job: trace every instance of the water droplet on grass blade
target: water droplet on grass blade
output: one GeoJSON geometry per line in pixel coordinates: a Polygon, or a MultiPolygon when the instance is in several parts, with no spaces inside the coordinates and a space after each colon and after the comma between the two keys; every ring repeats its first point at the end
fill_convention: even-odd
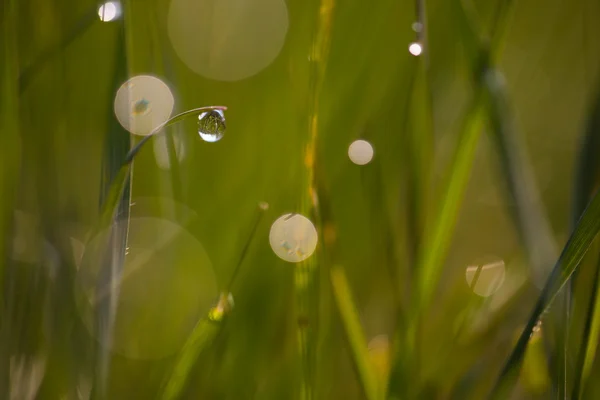
{"type": "Polygon", "coordinates": [[[225,315],[233,309],[234,305],[234,300],[232,294],[228,292],[224,292],[220,294],[219,299],[217,303],[209,312],[209,319],[213,321],[218,322],[222,320],[225,315]]]}
{"type": "Polygon", "coordinates": [[[198,133],[203,140],[207,142],[217,142],[223,137],[226,129],[225,118],[222,110],[210,110],[199,115],[198,120],[198,133]]]}

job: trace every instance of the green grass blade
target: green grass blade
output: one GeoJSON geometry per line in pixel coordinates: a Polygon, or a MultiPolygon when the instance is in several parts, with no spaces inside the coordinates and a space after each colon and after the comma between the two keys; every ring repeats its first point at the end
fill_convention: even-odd
{"type": "Polygon", "coordinates": [[[588,306],[582,338],[582,345],[580,346],[577,363],[573,374],[574,380],[571,398],[576,399],[584,398],[582,396],[585,388],[585,384],[589,376],[592,365],[595,358],[598,342],[598,335],[600,332],[600,296],[598,296],[598,281],[600,277],[600,260],[597,264],[592,284],[592,289],[588,306]]]}
{"type": "MultiPolygon", "coordinates": [[[[597,156],[597,150],[600,145],[600,91],[598,91],[597,99],[590,114],[590,118],[580,148],[578,160],[578,167],[576,172],[572,218],[574,224],[584,209],[597,184],[600,173],[600,160],[597,156]]],[[[600,332],[600,296],[598,296],[598,280],[600,276],[600,261],[596,267],[595,275],[592,285],[592,289],[586,316],[583,334],[575,371],[572,393],[572,399],[581,398],[597,351],[597,339],[600,332]]],[[[578,274],[574,272],[572,283],[577,279],[578,274]]]]}
{"type": "Polygon", "coordinates": [[[482,98],[483,92],[473,99],[468,111],[464,118],[463,127],[461,131],[459,141],[456,147],[452,163],[449,169],[449,175],[445,181],[445,188],[437,207],[431,232],[425,238],[427,245],[422,248],[417,273],[418,305],[417,309],[422,309],[430,302],[443,267],[443,260],[447,252],[465,190],[470,174],[475,155],[475,151],[482,131],[484,112],[482,98]]]}
{"type": "Polygon", "coordinates": [[[378,383],[375,373],[368,357],[366,341],[352,297],[350,289],[344,272],[342,268],[338,266],[333,266],[330,272],[330,277],[335,300],[343,323],[352,354],[353,359],[365,396],[369,400],[375,400],[380,398],[378,383]]]}
{"type": "Polygon", "coordinates": [[[493,390],[493,397],[500,399],[505,398],[515,383],[532,330],[543,313],[552,302],[560,290],[564,286],[583,258],[600,229],[600,197],[597,193],[584,212],[575,229],[555,265],[545,286],[517,343],[505,365],[499,377],[493,390]]]}
{"type": "Polygon", "coordinates": [[[229,294],[222,295],[218,305],[210,312],[209,317],[198,322],[190,336],[179,353],[176,360],[171,374],[168,379],[160,396],[164,400],[171,400],[179,398],[187,382],[191,369],[200,355],[214,340],[220,331],[222,326],[224,316],[229,310],[228,298],[229,294]]]}
{"type": "Polygon", "coordinates": [[[5,301],[6,295],[5,291],[6,285],[5,281],[8,246],[11,242],[7,234],[10,230],[16,196],[18,180],[15,171],[19,171],[20,159],[18,75],[19,61],[17,47],[17,1],[9,0],[0,3],[0,60],[0,124],[0,264],[0,328],[0,398],[9,398],[10,357],[12,350],[8,339],[10,335],[10,328],[6,322],[7,318],[5,301]]]}
{"type": "Polygon", "coordinates": [[[556,258],[557,252],[549,222],[546,217],[526,150],[519,134],[516,129],[513,115],[509,106],[502,80],[497,74],[488,73],[485,80],[486,88],[489,94],[488,111],[491,131],[498,154],[507,192],[514,205],[511,210],[520,237],[527,252],[536,277],[543,279],[548,275],[546,271],[556,258]]]}
{"type": "Polygon", "coordinates": [[[598,87],[595,103],[591,111],[585,134],[581,143],[578,157],[577,158],[578,163],[575,181],[574,196],[572,218],[572,223],[575,224],[588,203],[590,198],[598,184],[600,176],[600,159],[597,155],[597,151],[600,147],[600,84],[598,87]]]}

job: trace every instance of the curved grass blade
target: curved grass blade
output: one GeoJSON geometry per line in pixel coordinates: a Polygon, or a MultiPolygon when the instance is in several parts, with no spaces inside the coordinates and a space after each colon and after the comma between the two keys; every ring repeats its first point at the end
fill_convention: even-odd
{"type": "Polygon", "coordinates": [[[369,359],[367,350],[366,341],[352,297],[350,289],[344,272],[342,268],[338,266],[333,266],[330,271],[330,278],[334,296],[345,330],[350,347],[354,362],[365,396],[369,400],[376,400],[381,397],[381,393],[375,373],[369,359]]]}
{"type": "Polygon", "coordinates": [[[531,333],[542,314],[548,307],[576,269],[600,230],[600,197],[597,193],[584,212],[555,265],[545,286],[517,343],[503,369],[492,392],[493,398],[504,399],[512,388],[518,375],[531,333]]]}

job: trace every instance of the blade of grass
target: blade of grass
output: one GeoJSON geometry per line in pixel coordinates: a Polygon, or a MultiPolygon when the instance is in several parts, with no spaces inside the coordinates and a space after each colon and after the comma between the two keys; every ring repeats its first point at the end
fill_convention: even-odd
{"type": "Polygon", "coordinates": [[[205,318],[199,321],[178,356],[173,370],[160,396],[162,400],[171,400],[179,398],[192,368],[202,351],[210,346],[222,328],[223,320],[227,311],[227,295],[225,298],[225,303],[221,305],[221,299],[215,309],[211,310],[212,318],[205,318]]]}
{"type": "MultiPolygon", "coordinates": [[[[597,156],[597,150],[600,145],[600,90],[598,90],[596,100],[591,111],[585,134],[584,134],[579,153],[575,182],[572,218],[574,224],[583,211],[590,197],[598,183],[600,172],[600,160],[597,156]]],[[[586,316],[582,340],[573,377],[574,381],[572,391],[572,398],[577,399],[582,397],[597,350],[597,339],[600,332],[600,296],[598,296],[598,279],[600,279],[600,261],[597,262],[593,284],[586,316]]],[[[572,286],[579,275],[575,272],[571,280],[572,286]]]]}
{"type": "Polygon", "coordinates": [[[459,140],[454,153],[448,176],[445,182],[445,187],[435,213],[434,222],[430,232],[426,237],[427,246],[422,249],[418,264],[417,275],[418,309],[423,309],[431,300],[443,266],[443,260],[447,252],[451,237],[456,221],[474,159],[476,149],[483,125],[483,94],[481,91],[472,101],[468,111],[464,118],[459,140]]]}
{"type": "Polygon", "coordinates": [[[555,265],[546,284],[516,345],[506,363],[498,379],[492,392],[492,398],[505,399],[515,383],[520,368],[530,335],[539,318],[552,302],[560,290],[566,283],[579,264],[600,230],[600,197],[597,193],[584,212],[555,265]]]}
{"type": "Polygon", "coordinates": [[[0,245],[0,299],[0,397],[9,398],[10,355],[11,351],[9,338],[10,334],[10,328],[7,323],[7,316],[5,300],[6,296],[5,290],[6,286],[5,277],[8,246],[11,242],[9,235],[16,195],[20,166],[19,108],[18,73],[19,63],[17,41],[18,4],[16,0],[8,0],[0,3],[0,38],[1,42],[0,55],[0,110],[0,245]]]}
{"type": "Polygon", "coordinates": [[[353,358],[354,364],[358,373],[365,396],[369,400],[376,400],[380,398],[380,390],[376,376],[368,356],[367,344],[353,300],[349,286],[343,269],[339,266],[333,266],[330,271],[330,278],[333,292],[336,304],[343,323],[353,358]]]}
{"type": "Polygon", "coordinates": [[[178,398],[184,388],[193,367],[201,353],[210,346],[221,330],[224,318],[229,314],[233,307],[232,296],[230,291],[238,276],[242,265],[246,258],[249,249],[263,216],[265,211],[268,210],[268,204],[264,203],[259,203],[255,217],[248,237],[241,251],[240,256],[230,279],[221,294],[217,305],[210,310],[206,318],[201,319],[197,324],[181,350],[178,354],[172,371],[165,383],[160,398],[164,400],[172,400],[178,398]]]}
{"type": "Polygon", "coordinates": [[[550,268],[557,255],[556,247],[550,226],[545,214],[526,150],[515,127],[514,118],[509,106],[502,80],[497,74],[488,74],[485,84],[486,89],[489,93],[488,112],[492,135],[497,150],[506,186],[506,193],[515,205],[510,208],[520,237],[537,277],[544,280],[547,274],[544,270],[550,268]]]}
{"type": "Polygon", "coordinates": [[[597,263],[592,284],[592,288],[587,311],[581,345],[579,351],[577,363],[574,370],[574,381],[572,391],[571,398],[575,400],[582,398],[587,380],[589,376],[591,368],[595,358],[598,344],[598,336],[600,332],[600,296],[598,296],[598,290],[600,275],[600,261],[597,263]]]}

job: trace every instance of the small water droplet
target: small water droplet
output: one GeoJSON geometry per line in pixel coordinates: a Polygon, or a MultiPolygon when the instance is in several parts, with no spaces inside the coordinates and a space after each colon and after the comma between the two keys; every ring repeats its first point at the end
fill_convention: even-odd
{"type": "Polygon", "coordinates": [[[210,320],[218,322],[222,320],[226,313],[230,312],[234,306],[234,300],[232,294],[229,292],[223,292],[219,297],[218,303],[211,309],[208,316],[210,320]]]}
{"type": "Polygon", "coordinates": [[[207,142],[217,142],[223,137],[226,129],[225,118],[222,110],[210,110],[199,115],[198,128],[198,133],[203,140],[207,142]]]}

